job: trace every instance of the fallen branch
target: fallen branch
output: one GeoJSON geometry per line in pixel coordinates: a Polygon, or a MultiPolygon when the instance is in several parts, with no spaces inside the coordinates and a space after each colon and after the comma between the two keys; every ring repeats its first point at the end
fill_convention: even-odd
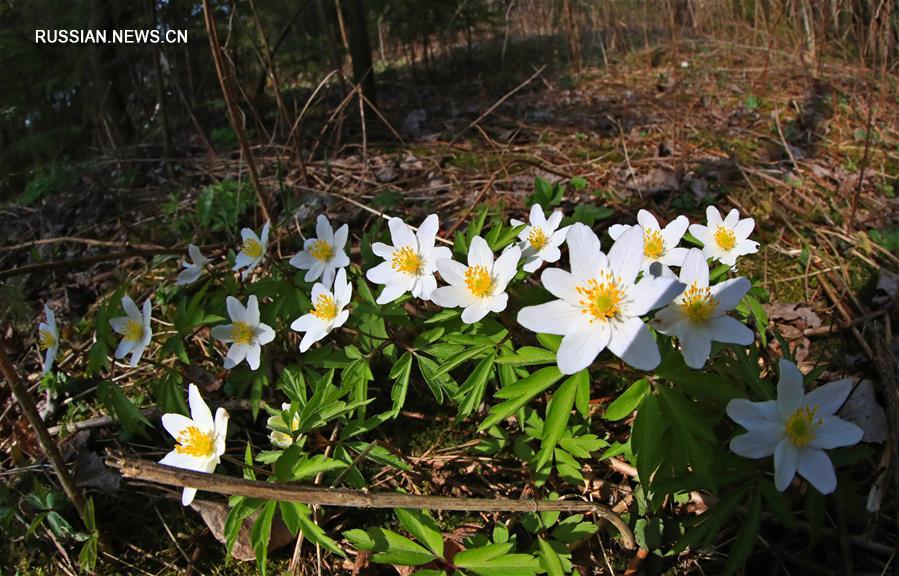
{"type": "Polygon", "coordinates": [[[144,460],[128,458],[117,454],[110,454],[106,465],[120,470],[124,477],[142,480],[170,486],[191,487],[210,492],[226,495],[237,495],[261,499],[358,508],[402,508],[459,511],[534,513],[548,511],[573,512],[592,512],[614,526],[620,532],[624,547],[630,550],[637,546],[633,534],[627,524],[605,505],[592,502],[560,500],[515,500],[459,497],[425,496],[396,492],[370,492],[362,490],[338,489],[309,486],[252,481],[215,474],[206,474],[167,466],[144,460]]]}

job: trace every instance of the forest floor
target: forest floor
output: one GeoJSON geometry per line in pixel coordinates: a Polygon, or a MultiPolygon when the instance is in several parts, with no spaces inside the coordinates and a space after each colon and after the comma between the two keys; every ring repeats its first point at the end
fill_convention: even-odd
{"type": "MultiPolygon", "coordinates": [[[[896,85],[871,87],[851,64],[828,61],[813,74],[790,54],[774,54],[705,41],[682,43],[674,55],[666,47],[633,53],[577,75],[522,65],[497,73],[461,64],[439,75],[422,73],[410,92],[406,69],[385,74],[379,86],[385,120],[366,110],[364,134],[355,101],[346,107],[340,144],[323,103],[303,133],[304,144],[320,151],[306,166],[306,182],[282,146],[268,145],[259,129],[254,153],[265,186],[281,210],[277,258],[290,258],[299,244],[297,229],[323,210],[335,221],[349,223],[354,241],[382,213],[419,219],[430,211],[440,213],[442,234],[459,227],[482,201],[521,219],[536,176],[565,187],[562,209],[592,218],[605,247],[610,224],[632,222],[639,207],[651,210],[663,223],[682,213],[699,222],[710,202],[755,218],[759,257],[741,262],[742,272],[761,281],[773,302],[765,307],[773,350],[788,342],[803,369],[824,364],[832,376],[873,376],[869,355],[879,325],[889,334],[899,280],[899,141],[896,85]],[[424,109],[426,120],[409,113],[424,109]]],[[[166,162],[133,154],[99,158],[72,173],[47,175],[47,191],[0,207],[0,312],[11,321],[7,338],[43,412],[54,425],[78,423],[104,413],[90,398],[91,380],[73,377],[64,386],[69,400],[60,404],[39,386],[39,364],[35,336],[41,302],[51,301],[59,316],[89,319],[67,329],[72,348],[59,361],[72,374],[83,372],[96,305],[127,279],[133,284],[174,280],[180,255],[166,248],[188,242],[236,246],[237,230],[212,225],[197,232],[195,215],[214,213],[210,202],[238,205],[233,221],[249,222],[255,208],[251,190],[226,184],[247,178],[239,150],[217,144],[214,155],[199,148],[166,162]],[[29,275],[17,274],[15,268],[32,263],[39,268],[29,275]]],[[[101,558],[101,573],[158,574],[188,567],[198,574],[254,573],[253,562],[223,565],[224,551],[195,510],[181,508],[177,492],[120,481],[94,462],[107,449],[127,449],[158,460],[166,450],[162,438],[122,440],[115,425],[94,425],[76,433],[63,433],[62,447],[97,504],[97,516],[117,539],[114,554],[101,558]]],[[[475,422],[455,423],[455,408],[437,405],[422,382],[413,381],[403,418],[379,429],[383,441],[413,464],[413,471],[384,474],[378,486],[431,494],[518,496],[528,477],[517,459],[480,457],[475,422]]],[[[32,456],[42,461],[34,437],[4,388],[0,393],[0,458],[7,493],[27,492],[32,471],[49,485],[50,471],[45,466],[25,467],[32,456]]],[[[75,560],[32,538],[9,545],[10,563],[24,574],[70,574],[75,560]]],[[[853,511],[852,522],[866,525],[874,541],[895,542],[894,493],[873,512],[853,511]]],[[[585,548],[575,562],[598,572],[607,564],[620,574],[633,560],[610,541],[585,548]]],[[[683,573],[722,552],[706,549],[674,559],[651,555],[644,565],[648,572],[683,573]]],[[[627,471],[599,462],[586,470],[583,492],[607,501],[600,484],[628,484],[627,471]]],[[[335,537],[346,528],[391,520],[389,514],[328,511],[321,526],[335,537]]],[[[443,515],[442,528],[459,538],[482,529],[485,514],[443,515]]],[[[141,382],[151,376],[152,366],[129,372],[119,382],[140,406],[152,405],[141,382]]],[[[303,549],[306,571],[353,570],[353,565],[303,549]]],[[[807,551],[796,561],[826,569],[835,551],[807,551]]],[[[264,418],[253,424],[248,413],[236,417],[259,443],[265,442],[264,418]]],[[[856,564],[878,572],[886,559],[857,549],[856,564]]],[[[293,542],[271,555],[273,574],[287,568],[293,542]]],[[[770,567],[784,561],[784,548],[771,542],[766,550],[770,567]]],[[[599,390],[597,410],[617,392],[599,390]]],[[[628,430],[612,427],[605,432],[619,436],[628,430]]],[[[210,513],[223,522],[222,506],[210,513]]],[[[198,367],[202,378],[219,378],[198,367]]]]}

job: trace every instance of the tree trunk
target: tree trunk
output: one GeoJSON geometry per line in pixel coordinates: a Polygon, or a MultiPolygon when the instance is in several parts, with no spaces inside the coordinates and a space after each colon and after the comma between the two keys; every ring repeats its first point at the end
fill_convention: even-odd
{"type": "Polygon", "coordinates": [[[376,104],[376,88],[372,60],[372,51],[368,33],[367,11],[364,0],[347,0],[342,3],[343,13],[347,26],[349,48],[353,67],[354,81],[361,86],[363,94],[372,104],[376,104]]]}

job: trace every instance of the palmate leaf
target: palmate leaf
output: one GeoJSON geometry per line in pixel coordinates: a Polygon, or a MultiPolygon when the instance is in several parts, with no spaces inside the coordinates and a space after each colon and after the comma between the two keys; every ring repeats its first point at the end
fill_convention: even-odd
{"type": "Polygon", "coordinates": [[[268,546],[271,531],[271,527],[277,502],[273,501],[267,501],[263,506],[260,514],[254,523],[251,532],[251,542],[256,555],[257,569],[262,576],[266,575],[268,546]]]}
{"type": "Polygon", "coordinates": [[[645,379],[640,379],[635,382],[624,392],[608,406],[603,416],[604,420],[615,421],[621,420],[629,416],[640,404],[649,390],[649,381],[645,379]]]}
{"type": "Polygon", "coordinates": [[[556,362],[556,353],[542,348],[529,346],[525,346],[520,348],[511,354],[505,354],[497,359],[497,364],[504,365],[508,365],[517,367],[522,366],[529,366],[547,364],[552,364],[556,362]]]}
{"type": "Polygon", "coordinates": [[[406,351],[394,365],[389,374],[388,378],[394,382],[390,392],[392,403],[392,407],[389,413],[392,418],[396,418],[404,405],[411,374],[412,358],[412,352],[406,351]]]}
{"type": "Polygon", "coordinates": [[[278,502],[279,508],[283,520],[290,531],[295,536],[300,530],[308,540],[323,547],[327,550],[344,558],[346,557],[345,553],[340,549],[339,545],[324,532],[310,517],[311,514],[309,508],[304,504],[296,502],[278,502]]]}
{"type": "Polygon", "coordinates": [[[420,542],[424,543],[435,556],[442,558],[444,551],[444,543],[442,534],[432,518],[423,511],[417,510],[397,508],[394,511],[403,527],[410,533],[420,542]]]}
{"type": "Polygon", "coordinates": [[[532,576],[543,571],[539,559],[529,554],[507,554],[506,552],[511,549],[511,544],[495,544],[480,548],[466,550],[458,553],[453,559],[453,564],[458,567],[471,572],[479,576],[532,576]]]}
{"type": "Polygon", "coordinates": [[[558,442],[564,434],[574,403],[576,392],[582,381],[590,382],[587,370],[583,370],[570,377],[561,384],[549,404],[544,425],[540,450],[537,456],[536,469],[542,467],[552,455],[558,442]]]}
{"type": "Polygon", "coordinates": [[[555,365],[538,370],[529,376],[499,390],[494,396],[507,400],[490,408],[488,417],[481,424],[477,430],[482,431],[491,427],[517,411],[538,394],[548,389],[561,378],[562,374],[555,365]]]}
{"type": "Polygon", "coordinates": [[[457,417],[462,418],[466,417],[480,404],[483,399],[486,388],[487,381],[492,373],[496,356],[495,351],[481,360],[462,385],[459,390],[456,396],[456,400],[459,404],[457,417]]]}
{"type": "Polygon", "coordinates": [[[135,434],[146,436],[145,427],[153,427],[135,405],[128,399],[117,385],[110,381],[101,381],[97,388],[97,396],[106,407],[109,413],[114,415],[123,428],[124,436],[135,434]]]}
{"type": "Polygon", "coordinates": [[[540,553],[540,564],[548,576],[564,576],[565,572],[560,558],[549,542],[542,538],[538,538],[540,553]]]}
{"type": "Polygon", "coordinates": [[[373,562],[384,564],[396,564],[410,566],[418,566],[426,564],[435,560],[436,556],[414,541],[392,531],[380,528],[372,528],[368,532],[375,545],[373,549],[376,553],[372,557],[373,562]]]}

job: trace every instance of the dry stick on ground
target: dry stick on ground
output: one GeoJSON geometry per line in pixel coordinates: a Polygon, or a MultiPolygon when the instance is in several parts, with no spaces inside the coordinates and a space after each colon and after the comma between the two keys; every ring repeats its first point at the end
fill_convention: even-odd
{"type": "MultiPolygon", "coordinates": [[[[84,523],[86,529],[91,530],[85,512],[86,504],[84,498],[67,469],[58,447],[52,438],[38,412],[35,405],[26,388],[20,380],[16,370],[8,358],[4,344],[0,342],[0,370],[21,409],[33,430],[42,449],[50,461],[64,491],[84,523]]],[[[109,550],[101,534],[98,540],[103,550],[109,550]]]]}
{"type": "Polygon", "coordinates": [[[172,486],[189,487],[225,495],[238,495],[261,499],[358,508],[402,508],[436,510],[533,513],[545,511],[576,512],[592,512],[613,525],[620,532],[623,544],[629,550],[634,549],[636,545],[632,531],[620,517],[604,505],[592,502],[560,500],[549,501],[539,500],[517,500],[432,496],[422,496],[404,493],[370,492],[361,490],[335,489],[244,480],[221,475],[200,473],[113,454],[107,460],[107,465],[120,470],[123,476],[172,486]]]}
{"type": "Polygon", "coordinates": [[[265,195],[263,191],[256,167],[233,95],[231,91],[231,77],[226,70],[211,8],[208,0],[203,0],[203,6],[204,18],[208,34],[213,59],[217,74],[231,122],[237,136],[243,155],[246,160],[249,173],[263,218],[269,222],[271,219],[265,195]]]}

